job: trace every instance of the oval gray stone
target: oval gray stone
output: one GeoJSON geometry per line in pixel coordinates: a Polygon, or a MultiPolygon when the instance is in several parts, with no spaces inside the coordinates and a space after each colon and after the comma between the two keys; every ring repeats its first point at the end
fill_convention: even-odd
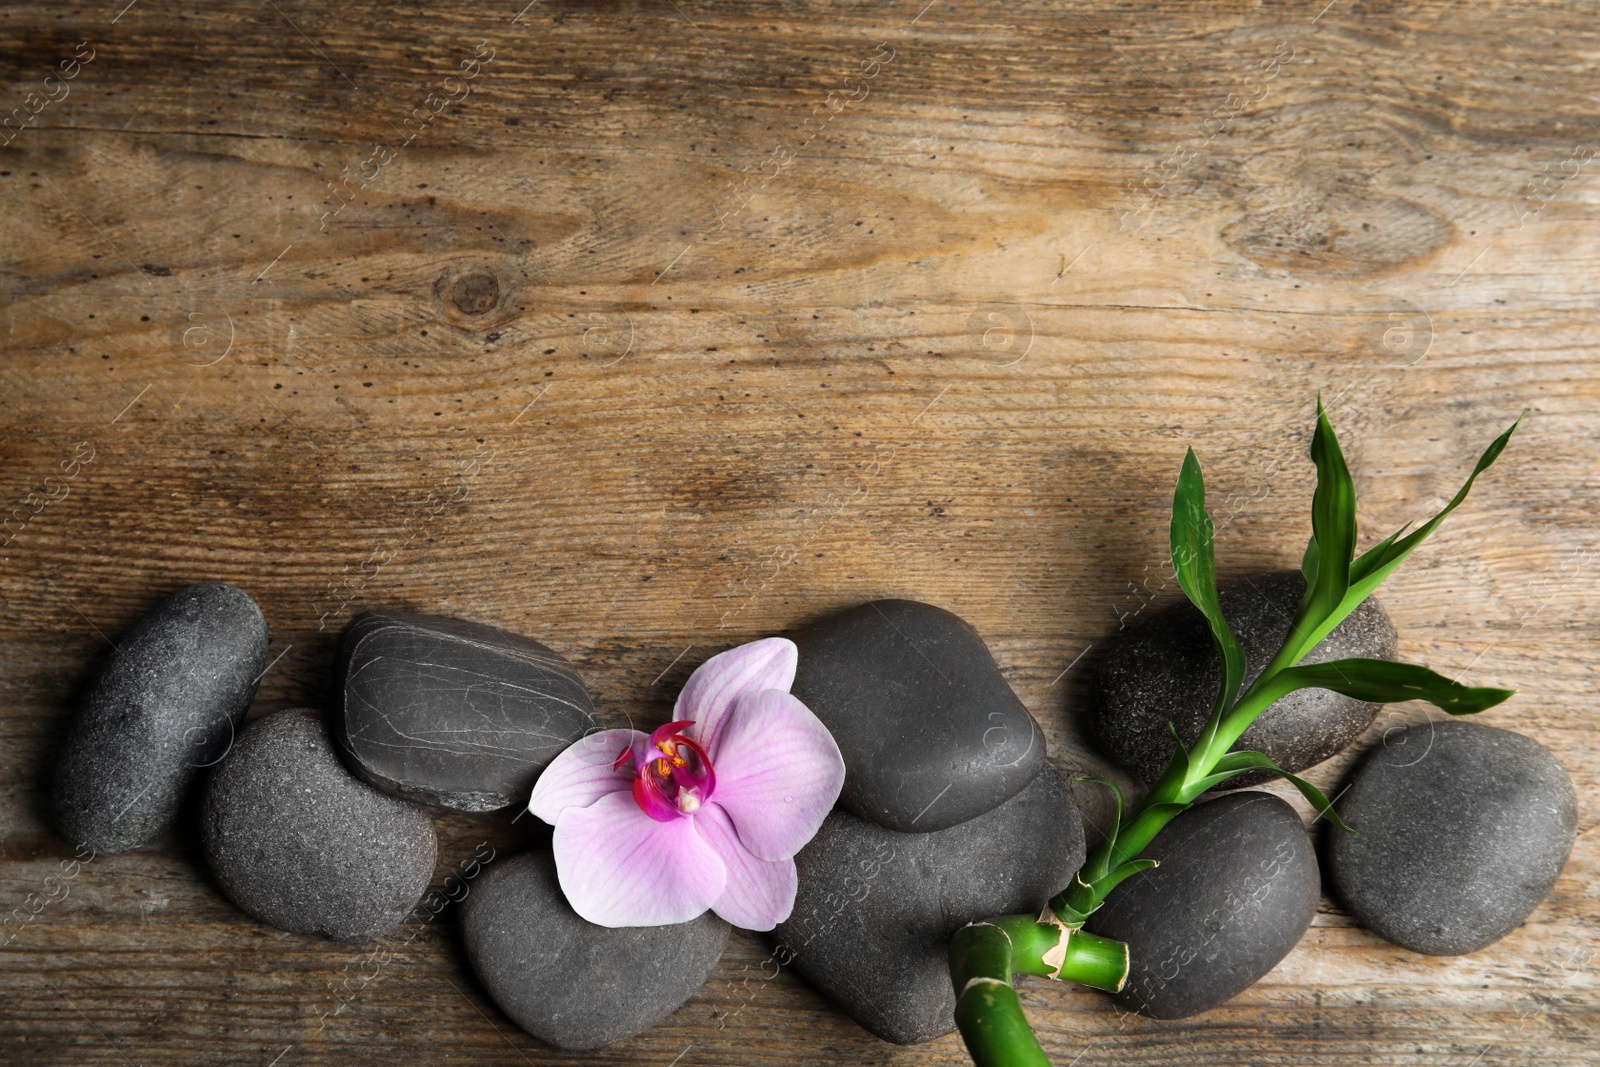
{"type": "Polygon", "coordinates": [[[1474,952],[1506,935],[1526,919],[1551,890],[1575,842],[1577,798],[1569,776],[1547,748],[1521,734],[1471,722],[1445,720],[1392,732],[1360,764],[1340,805],[1341,816],[1358,833],[1330,835],[1328,859],[1334,885],[1356,920],[1391,942],[1431,956],[1474,952]]]}
{"type": "Polygon", "coordinates": [[[953,1030],[955,1000],[947,959],[950,939],[965,923],[1001,914],[1036,912],[1071,880],[1085,858],[1084,832],[1078,809],[1049,764],[1024,789],[995,809],[969,821],[932,833],[901,833],[870,823],[836,807],[817,835],[796,857],[800,883],[792,916],[774,930],[779,963],[792,963],[801,975],[869,1032],[900,1045],[927,1042],[953,1030]]]}
{"type": "Polygon", "coordinates": [[[878,600],[829,616],[795,636],[800,658],[792,692],[830,728],[848,769],[840,802],[855,815],[902,832],[930,832],[953,826],[997,807],[1031,781],[1045,761],[1045,740],[1035,721],[1012,691],[979,634],[961,618],[943,609],[908,600],[878,600]]]}
{"type": "Polygon", "coordinates": [[[559,888],[553,857],[546,848],[490,864],[473,884],[461,907],[460,923],[467,954],[481,983],[502,1011],[528,1033],[562,1050],[594,1049],[644,1031],[669,1016],[700,988],[717,964],[728,938],[729,925],[710,911],[689,922],[656,927],[608,928],[589,923],[571,909],[559,888]]]}
{"type": "Polygon", "coordinates": [[[320,933],[343,941],[364,942],[381,936],[407,917],[426,890],[436,864],[437,846],[433,822],[423,809],[376,791],[352,776],[338,759],[321,716],[305,709],[284,709],[249,723],[206,784],[201,820],[202,850],[220,888],[241,910],[274,927],[296,933],[320,933]]]}
{"type": "Polygon", "coordinates": [[[1223,1004],[1261,978],[1294,948],[1314,917],[1319,897],[1319,869],[1310,837],[1292,806],[1272,794],[1252,791],[1228,794],[1180,814],[1163,829],[1140,856],[1158,860],[1162,866],[1135,875],[1117,887],[1084,926],[1088,931],[1129,943],[1130,973],[1126,987],[1114,997],[1120,1006],[1160,1019],[1183,1018],[1223,1004]]]}
{"type": "MultiPolygon", "coordinates": [[[[1161,611],[1119,635],[1097,668],[1094,684],[1094,734],[1107,756],[1149,784],[1159,778],[1174,752],[1170,721],[1187,747],[1197,739],[1211,711],[1220,681],[1220,662],[1202,614],[1186,600],[1161,611]]],[[[1372,723],[1380,707],[1323,689],[1303,689],[1275,701],[1249,728],[1233,747],[1263,752],[1291,774],[1320,763],[1348,746],[1372,723]]],[[[1218,588],[1222,611],[1245,653],[1247,666],[1244,684],[1247,688],[1280,647],[1307,586],[1299,571],[1284,571],[1226,582],[1218,588]]],[[[1379,602],[1369,597],[1303,659],[1308,664],[1352,657],[1394,659],[1397,641],[1395,629],[1379,602]]],[[[1238,788],[1271,780],[1266,772],[1250,772],[1230,780],[1223,788],[1238,788]]]]}
{"type": "Polygon", "coordinates": [[[121,635],[114,651],[84,693],[68,731],[53,774],[52,802],[58,830],[74,847],[111,855],[146,846],[174,824],[181,804],[200,769],[216,762],[228,749],[253,698],[267,659],[268,629],[258,605],[241,589],[218,582],[188,586],[169,596],[121,635]]]}
{"type": "Polygon", "coordinates": [[[356,616],[342,635],[339,660],[343,710],[335,722],[338,740],[353,769],[370,784],[399,797],[472,813],[526,802],[538,775],[554,757],[596,725],[593,706],[580,677],[564,657],[537,641],[482,624],[403,611],[375,611],[356,616]]]}

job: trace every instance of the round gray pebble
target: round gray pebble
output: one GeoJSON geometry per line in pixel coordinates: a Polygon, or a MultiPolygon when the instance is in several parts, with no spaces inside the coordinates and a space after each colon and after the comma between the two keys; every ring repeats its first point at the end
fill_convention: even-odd
{"type": "Polygon", "coordinates": [[[1114,997],[1121,1006],[1160,1019],[1184,1018],[1220,1005],[1259,980],[1294,948],[1315,915],[1319,894],[1319,869],[1310,838],[1294,808],[1270,793],[1234,792],[1195,807],[1172,819],[1140,856],[1158,860],[1161,866],[1135,875],[1117,887],[1087,922],[1086,930],[1129,943],[1130,973],[1125,989],[1114,997]]]}
{"type": "Polygon", "coordinates": [[[953,1030],[955,999],[948,964],[949,939],[966,923],[995,915],[1037,911],[1070,880],[1085,858],[1084,834],[1078,808],[1049,764],[1023,790],[996,808],[976,818],[933,833],[907,834],[883,828],[836,807],[814,839],[796,856],[800,884],[791,917],[774,930],[779,963],[792,961],[797,971],[867,1030],[885,1040],[902,1044],[927,1042],[953,1030]]]}
{"type": "MultiPolygon", "coordinates": [[[[1158,612],[1119,635],[1097,669],[1094,684],[1094,734],[1105,754],[1149,784],[1159,778],[1173,754],[1172,722],[1187,747],[1197,739],[1211,711],[1220,681],[1220,661],[1201,613],[1186,600],[1158,612]]],[[[1275,702],[1248,729],[1233,748],[1263,752],[1292,774],[1321,762],[1351,744],[1373,721],[1380,707],[1323,689],[1309,688],[1292,693],[1275,702]]],[[[1246,688],[1278,651],[1307,586],[1300,571],[1285,571],[1233,580],[1219,586],[1221,610],[1246,654],[1246,688]]],[[[1313,664],[1350,657],[1394,659],[1397,633],[1380,603],[1369,597],[1302,660],[1313,664]]],[[[1266,772],[1250,772],[1230,780],[1224,788],[1239,788],[1272,779],[1266,772]]]]}
{"type": "Polygon", "coordinates": [[[578,674],[562,655],[534,640],[483,624],[410,612],[388,610],[361,614],[347,627],[340,644],[341,712],[333,719],[337,738],[351,766],[365,781],[395,796],[464,811],[487,811],[526,801],[542,768],[595,724],[592,702],[578,674]]]}
{"type": "Polygon", "coordinates": [[[226,752],[254,696],[268,649],[268,626],[257,604],[242,590],[219,582],[190,585],[167,598],[122,634],[113,653],[83,695],[56,763],[51,800],[58,829],[74,847],[111,855],[146,846],[171,827],[196,775],[226,752]]]}
{"type": "Polygon", "coordinates": [[[570,908],[559,887],[553,858],[548,850],[539,850],[491,864],[472,886],[462,905],[460,923],[466,950],[475,972],[493,1000],[520,1028],[559,1049],[591,1050],[640,1033],[669,1016],[700,988],[718,963],[731,927],[710,911],[689,922],[655,927],[608,928],[589,923],[570,908]]]}
{"type": "Polygon", "coordinates": [[[1341,815],[1359,836],[1337,833],[1329,838],[1328,860],[1336,889],[1353,915],[1367,928],[1394,943],[1433,956],[1473,952],[1501,938],[1521,924],[1551,890],[1574,844],[1576,829],[1576,795],[1569,776],[1547,748],[1520,734],[1469,721],[1430,722],[1392,733],[1361,762],[1340,805],[1341,815]]]}
{"type": "Polygon", "coordinates": [[[900,832],[932,832],[956,825],[995,808],[1029,784],[1045,761],[1045,738],[1029,712],[1013,693],[978,631],[952,612],[915,601],[892,599],[869,602],[825,618],[795,636],[800,655],[792,692],[830,729],[848,769],[839,803],[857,815],[900,832]]]}
{"type": "Polygon", "coordinates": [[[248,725],[206,786],[202,816],[203,852],[220,887],[241,909],[269,925],[295,933],[321,933],[344,941],[363,942],[383,935],[410,914],[427,887],[436,863],[437,847],[433,820],[417,806],[388,796],[353,778],[338,759],[320,714],[289,708],[266,716],[248,725]]]}

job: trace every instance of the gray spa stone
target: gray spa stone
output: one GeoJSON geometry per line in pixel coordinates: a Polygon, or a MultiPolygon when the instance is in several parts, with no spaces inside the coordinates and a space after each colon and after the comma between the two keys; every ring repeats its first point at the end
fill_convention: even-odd
{"type": "MultiPolygon", "coordinates": [[[[1165,770],[1174,748],[1168,722],[1173,722],[1187,747],[1197,739],[1212,708],[1220,681],[1220,662],[1202,615],[1187,600],[1162,610],[1117,636],[1097,669],[1094,685],[1094,734],[1105,754],[1149,784],[1165,770]]],[[[1262,751],[1291,774],[1324,761],[1353,742],[1373,721],[1380,707],[1323,689],[1304,689],[1279,699],[1252,724],[1233,748],[1262,751]]],[[[1227,582],[1218,587],[1222,612],[1246,653],[1246,688],[1279,649],[1307,586],[1300,571],[1284,571],[1227,582]]],[[[1352,657],[1394,659],[1397,633],[1380,603],[1369,597],[1303,659],[1306,664],[1352,657]]],[[[1224,788],[1238,788],[1272,779],[1265,772],[1250,772],[1229,781],[1224,788]]]]}
{"type": "Polygon", "coordinates": [[[644,1031],[670,1015],[700,988],[717,964],[728,938],[729,925],[710,911],[689,922],[662,926],[612,929],[591,924],[572,910],[561,893],[552,854],[540,849],[491,864],[473,884],[461,907],[461,930],[470,963],[492,999],[520,1028],[559,1049],[594,1049],[644,1031]]]}
{"type": "Polygon", "coordinates": [[[286,708],[250,723],[207,782],[201,816],[202,850],[220,888],[240,908],[265,923],[294,933],[320,933],[343,941],[362,942],[379,937],[406,918],[426,890],[436,862],[437,846],[433,821],[423,809],[376,791],[351,775],[337,757],[320,714],[308,710],[286,708]]]}
{"type": "Polygon", "coordinates": [[[947,960],[950,938],[966,923],[998,914],[1036,912],[1071,880],[1085,858],[1084,834],[1079,811],[1049,764],[1025,788],[996,808],[969,821],[932,833],[899,833],[861,819],[838,807],[829,815],[819,833],[796,857],[800,883],[792,916],[774,930],[779,962],[792,962],[798,972],[863,1027],[882,1039],[902,1044],[926,1042],[953,1031],[955,1001],[947,960]]]}
{"type": "Polygon", "coordinates": [[[526,803],[538,774],[553,758],[595,725],[593,705],[580,677],[564,657],[539,642],[483,624],[400,611],[365,612],[350,623],[341,640],[339,671],[343,708],[335,723],[340,746],[354,770],[366,781],[394,795],[471,813],[526,803]]]}
{"type": "Polygon", "coordinates": [[[1427,722],[1391,734],[1361,762],[1340,805],[1341,815],[1360,835],[1336,834],[1329,837],[1328,860],[1335,887],[1354,917],[1370,930],[1399,945],[1430,955],[1455,955],[1480,949],[1519,927],[1550,891],[1575,843],[1577,798],[1570,778],[1549,750],[1527,736],[1470,721],[1427,722]]]}
{"type": "Polygon", "coordinates": [[[878,600],[829,616],[795,636],[800,658],[792,692],[815,713],[834,735],[848,769],[840,802],[852,813],[895,831],[926,832],[948,828],[995,808],[1029,783],[1045,761],[1045,740],[1035,721],[1010,688],[979,634],[958,616],[936,607],[908,600],[878,600]]]}
{"type": "Polygon", "coordinates": [[[115,650],[83,695],[67,734],[53,774],[52,802],[58,830],[75,847],[105,855],[145,847],[172,825],[196,775],[226,753],[253,698],[266,661],[269,631],[260,609],[244,591],[222,583],[200,583],[171,594],[119,637],[115,650]]]}
{"type": "Polygon", "coordinates": [[[1114,999],[1124,1008],[1162,1019],[1182,1018],[1216,1007],[1255,983],[1293,949],[1314,917],[1319,897],[1319,869],[1310,837],[1292,807],[1271,793],[1235,792],[1195,807],[1173,819],[1140,855],[1160,861],[1160,867],[1134,875],[1115,889],[1086,924],[1087,931],[1129,943],[1130,969],[1128,984],[1114,999]]]}

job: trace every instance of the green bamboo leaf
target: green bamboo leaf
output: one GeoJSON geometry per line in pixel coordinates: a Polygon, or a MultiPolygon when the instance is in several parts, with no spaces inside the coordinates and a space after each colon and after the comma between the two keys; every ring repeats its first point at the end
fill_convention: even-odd
{"type": "Polygon", "coordinates": [[[1392,534],[1372,547],[1351,562],[1350,581],[1353,587],[1369,572],[1373,562],[1381,558],[1412,524],[1408,521],[1392,534]]]}
{"type": "Polygon", "coordinates": [[[1170,533],[1170,544],[1173,566],[1182,589],[1207,620],[1213,640],[1222,658],[1222,680],[1207,732],[1213,731],[1222,713],[1234,701],[1245,672],[1245,654],[1222,614],[1217,594],[1214,561],[1214,528],[1205,506],[1205,490],[1201,469],[1193,450],[1188,449],[1175,488],[1170,533]]]}
{"type": "Polygon", "coordinates": [[[1168,725],[1169,732],[1173,738],[1175,748],[1167,769],[1168,774],[1177,774],[1184,778],[1188,776],[1191,760],[1191,756],[1184,746],[1175,723],[1169,720],[1168,725]],[[1172,770],[1174,764],[1181,766],[1181,771],[1172,770]]]}
{"type": "Polygon", "coordinates": [[[1429,521],[1404,538],[1399,537],[1405,528],[1361,555],[1351,566],[1350,581],[1350,594],[1357,604],[1373,591],[1415,548],[1433,532],[1448,514],[1466,499],[1477,477],[1497,460],[1525,416],[1525,412],[1482,453],[1473,470],[1448,504],[1429,521]]]}
{"type": "Polygon", "coordinates": [[[1338,816],[1331,803],[1319,789],[1310,783],[1283,769],[1263,753],[1251,750],[1244,750],[1229,753],[1216,763],[1217,772],[1194,784],[1200,792],[1214,787],[1237,775],[1250,771],[1262,770],[1284,778],[1293,784],[1318,812],[1320,816],[1328,818],[1332,824],[1347,832],[1353,832],[1338,816]]]}
{"type": "Polygon", "coordinates": [[[1316,584],[1318,567],[1318,543],[1315,535],[1309,538],[1302,560],[1302,572],[1305,578],[1308,590],[1316,584]]]}
{"type": "Polygon", "coordinates": [[[1121,865],[1097,880],[1096,887],[1103,896],[1109,892],[1128,878],[1136,874],[1159,866],[1159,862],[1152,859],[1135,859],[1121,865]]]}
{"type": "Polygon", "coordinates": [[[1423,666],[1385,660],[1352,658],[1285,668],[1270,682],[1275,694],[1281,695],[1303,688],[1325,688],[1369,703],[1393,703],[1417,699],[1424,700],[1453,715],[1474,714],[1499,704],[1514,694],[1513,690],[1488,687],[1469,687],[1450,680],[1423,666]]]}
{"type": "Polygon", "coordinates": [[[1306,593],[1292,623],[1286,643],[1297,642],[1301,654],[1312,645],[1304,639],[1340,609],[1349,587],[1351,562],[1356,542],[1356,494],[1340,445],[1318,397],[1317,422],[1310,453],[1319,474],[1312,505],[1312,532],[1301,566],[1308,582],[1306,593]]]}
{"type": "MultiPolygon", "coordinates": [[[[1123,797],[1117,784],[1108,778],[1097,776],[1076,776],[1073,781],[1101,784],[1111,790],[1114,798],[1114,809],[1112,821],[1108,830],[1105,843],[1095,855],[1108,857],[1114,850],[1120,830],[1124,805],[1123,797]]],[[[1092,882],[1096,880],[1095,876],[1104,874],[1104,870],[1097,872],[1090,871],[1091,876],[1088,881],[1092,882]]]]}

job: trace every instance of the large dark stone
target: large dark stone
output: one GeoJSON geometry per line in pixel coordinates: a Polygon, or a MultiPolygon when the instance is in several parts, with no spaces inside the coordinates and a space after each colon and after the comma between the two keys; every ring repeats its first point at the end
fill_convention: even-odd
{"type": "Polygon", "coordinates": [[[1527,736],[1471,722],[1430,722],[1391,733],[1361,762],[1340,805],[1341,816],[1359,835],[1330,835],[1328,859],[1335,887],[1355,918],[1380,936],[1415,951],[1435,955],[1467,954],[1494,942],[1520,925],[1551,890],[1574,844],[1576,829],[1576,793],[1564,769],[1548,750],[1527,736]]]}
{"type": "Polygon", "coordinates": [[[925,832],[944,829],[989,811],[1022,789],[1045,762],[1045,741],[1035,721],[1009,687],[981,637],[971,626],[949,611],[909,600],[878,600],[832,615],[798,634],[799,661],[793,691],[832,732],[848,769],[840,802],[853,813],[896,831],[925,832]]]}
{"type": "Polygon", "coordinates": [[[1251,791],[1227,795],[1184,812],[1167,825],[1140,856],[1159,860],[1160,867],[1134,875],[1115,889],[1085,925],[1088,931],[1129,943],[1131,975],[1123,991],[1114,997],[1121,1006],[1161,1019],[1183,1018],[1220,1005],[1256,982],[1294,948],[1315,915],[1319,894],[1319,869],[1309,835],[1292,807],[1273,794],[1251,791]]]}
{"type": "Polygon", "coordinates": [[[1086,857],[1079,811],[1048,764],[1022,791],[992,811],[957,826],[927,834],[894,832],[835,808],[813,840],[796,857],[800,883],[792,916],[774,930],[781,960],[792,960],[797,971],[866,1029],[885,1040],[907,1044],[929,1041],[953,1030],[954,995],[947,959],[950,938],[966,923],[995,915],[1039,911],[1048,899],[1067,885],[1086,857]]]}
{"type": "Polygon", "coordinates": [[[219,886],[240,908],[265,923],[294,933],[321,933],[344,941],[363,942],[383,935],[412,912],[427,887],[436,863],[436,840],[433,822],[422,809],[374,790],[349,774],[335,753],[321,716],[309,710],[285,709],[260,718],[245,728],[206,786],[202,815],[202,847],[219,886]]]}
{"type": "Polygon", "coordinates": [[[729,925],[710,911],[689,922],[657,927],[608,928],[588,923],[570,908],[559,888],[554,861],[548,850],[537,850],[491,864],[473,884],[462,906],[460,922],[467,954],[482,984],[504,1013],[527,1032],[561,1049],[594,1049],[641,1032],[666,1018],[699,989],[717,964],[728,938],[729,925]]]}
{"type": "Polygon", "coordinates": [[[83,695],[55,768],[52,797],[58,829],[73,846],[103,854],[120,853],[147,845],[173,825],[181,803],[200,769],[216,762],[227,751],[255,693],[268,651],[268,628],[258,605],[240,589],[221,583],[202,583],[183,588],[160,603],[121,636],[112,655],[83,695]]]}
{"type": "MultiPolygon", "coordinates": [[[[1154,782],[1165,769],[1174,749],[1170,721],[1187,747],[1197,739],[1211,711],[1220,683],[1220,662],[1202,614],[1186,600],[1161,611],[1117,637],[1099,665],[1095,681],[1094,734],[1108,756],[1146,782],[1154,782]]],[[[1277,700],[1249,728],[1233,748],[1261,751],[1292,773],[1319,763],[1351,744],[1371,723],[1381,707],[1322,689],[1303,689],[1277,700]]],[[[1247,688],[1280,647],[1306,588],[1302,573],[1285,571],[1228,582],[1218,588],[1222,611],[1246,654],[1247,670],[1244,684],[1247,688]]],[[[1396,631],[1379,603],[1369,597],[1301,661],[1315,663],[1351,657],[1393,659],[1396,652],[1396,631]]],[[[1237,788],[1271,779],[1269,773],[1251,772],[1231,780],[1224,788],[1237,788]]]]}
{"type": "Polygon", "coordinates": [[[463,811],[486,811],[526,802],[539,773],[558,754],[595,725],[593,706],[580,678],[565,658],[537,641],[482,624],[399,611],[364,612],[349,624],[340,643],[342,713],[336,723],[339,741],[353,768],[368,782],[394,795],[463,811]]]}

